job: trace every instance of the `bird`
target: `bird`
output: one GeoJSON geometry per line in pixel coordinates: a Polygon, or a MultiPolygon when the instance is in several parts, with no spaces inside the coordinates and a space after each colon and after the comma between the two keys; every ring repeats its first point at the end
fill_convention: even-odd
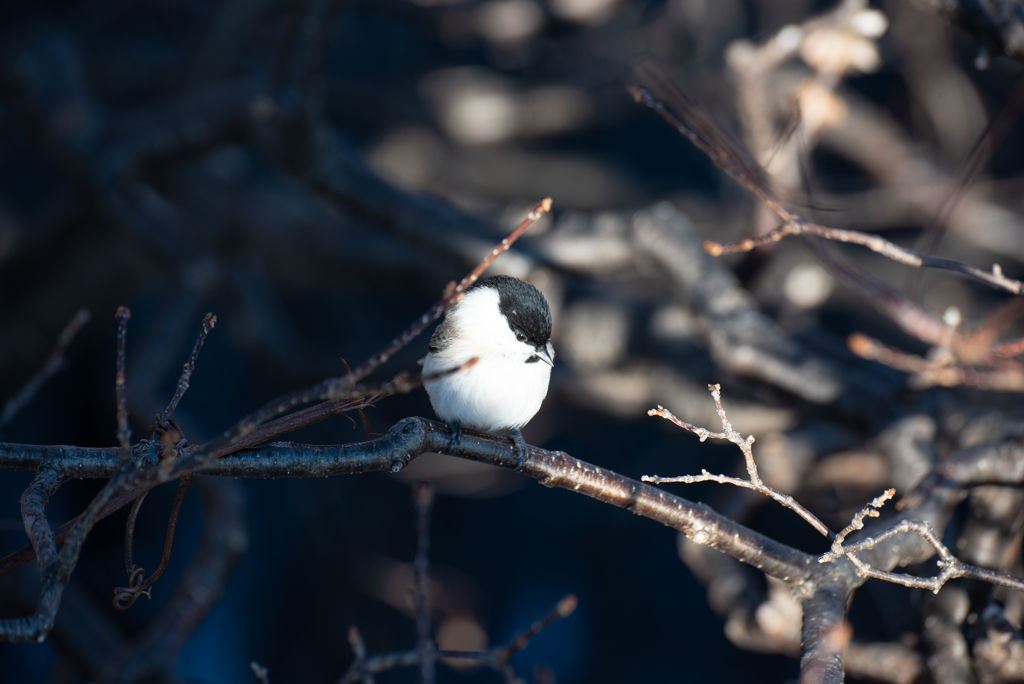
{"type": "Polygon", "coordinates": [[[543,294],[533,285],[511,276],[499,275],[479,280],[467,289],[462,299],[446,311],[444,319],[432,335],[423,363],[424,385],[436,415],[448,424],[452,433],[449,452],[457,446],[463,426],[490,433],[506,433],[518,458],[517,469],[522,467],[528,449],[520,431],[538,412],[547,393],[555,355],[551,342],[552,318],[549,305],[543,294]],[[453,371],[475,358],[476,362],[464,369],[453,371]]]}

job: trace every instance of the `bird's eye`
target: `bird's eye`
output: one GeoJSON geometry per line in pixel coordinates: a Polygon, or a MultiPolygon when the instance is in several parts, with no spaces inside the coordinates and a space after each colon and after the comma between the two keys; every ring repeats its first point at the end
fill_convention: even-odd
{"type": "Polygon", "coordinates": [[[524,333],[520,332],[519,331],[516,335],[516,339],[521,342],[527,341],[527,337],[524,333]]]}

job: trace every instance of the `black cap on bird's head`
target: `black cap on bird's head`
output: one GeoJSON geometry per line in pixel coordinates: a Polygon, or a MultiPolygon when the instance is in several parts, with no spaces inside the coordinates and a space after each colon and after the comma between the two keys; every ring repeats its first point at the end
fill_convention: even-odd
{"type": "Polygon", "coordinates": [[[552,330],[552,318],[550,308],[543,294],[533,285],[510,276],[498,275],[478,280],[469,290],[477,288],[492,288],[499,293],[499,310],[506,319],[512,331],[518,335],[524,335],[526,340],[540,350],[549,342],[552,330]]]}

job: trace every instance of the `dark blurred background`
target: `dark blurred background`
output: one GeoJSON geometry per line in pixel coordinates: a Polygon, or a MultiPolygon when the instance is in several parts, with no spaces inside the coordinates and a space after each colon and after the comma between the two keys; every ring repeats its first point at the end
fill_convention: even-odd
{"type": "MultiPolygon", "coordinates": [[[[555,209],[491,269],[531,280],[546,293],[554,311],[557,361],[549,398],[524,433],[527,440],[629,475],[742,471],[741,455],[732,445],[704,443],[645,412],[660,403],[692,422],[718,428],[705,384],[720,381],[736,428],[756,435],[764,468],[835,527],[888,484],[892,469],[877,436],[908,416],[926,414],[948,450],[965,443],[962,427],[987,416],[1019,416],[1012,396],[907,388],[904,375],[852,357],[844,337],[857,329],[918,353],[925,351],[794,241],[706,266],[734,292],[782,344],[765,353],[807,374],[789,385],[718,350],[701,283],[685,284],[686,262],[660,253],[658,234],[679,240],[697,264],[700,239],[727,241],[752,234],[760,214],[742,189],[625,91],[634,59],[651,55],[726,131],[767,161],[785,129],[783,95],[762,115],[775,126],[765,150],[738,100],[737,53],[833,7],[831,3],[790,0],[407,0],[328,2],[293,0],[149,1],[6,3],[0,10],[0,394],[9,398],[44,361],[63,325],[84,305],[94,315],[68,353],[67,366],[3,432],[6,442],[114,446],[115,309],[130,306],[127,389],[136,440],[168,401],[206,311],[219,317],[176,417],[191,442],[199,444],[273,397],[345,372],[339,357],[358,364],[422,313],[542,197],[553,196],[555,209]]],[[[431,557],[437,635],[442,648],[473,649],[503,643],[571,592],[581,598],[577,613],[551,627],[512,660],[522,676],[547,662],[560,682],[787,681],[798,673],[796,659],[737,648],[669,529],[613,508],[503,472],[437,455],[401,472],[319,480],[242,481],[209,485],[209,497],[242,495],[246,551],[220,600],[186,641],[176,667],[182,681],[249,684],[251,659],[268,667],[273,683],[336,681],[352,660],[346,629],[359,624],[372,654],[415,644],[409,590],[415,538],[409,483],[423,477],[437,486],[431,557]]],[[[814,176],[792,199],[833,224],[872,230],[911,246],[939,208],[916,190],[926,185],[945,192],[982,131],[1009,98],[1019,66],[999,57],[977,72],[975,41],[908,2],[881,2],[889,30],[868,44],[865,70],[848,73],[838,89],[855,129],[828,128],[796,154],[814,176]],[[863,157],[871,136],[920,175],[891,177],[863,157]]],[[[85,682],[157,617],[188,566],[209,522],[195,486],[185,498],[170,568],[147,599],[123,613],[111,608],[112,588],[123,585],[124,511],[97,525],[85,545],[53,636],[42,645],[0,644],[0,682],[85,682]]],[[[1011,277],[1022,273],[1024,129],[1011,126],[936,249],[983,268],[997,261],[1011,277]]],[[[669,485],[785,542],[816,553],[826,544],[787,510],[711,486],[669,485]]],[[[869,584],[857,595],[852,614],[856,639],[913,642],[918,625],[910,590],[869,584]]],[[[928,274],[918,288],[921,303],[938,314],[956,306],[967,323],[979,321],[1003,301],[993,292],[949,275],[928,274]]],[[[149,495],[136,528],[136,563],[156,567],[174,487],[166,484],[149,495]]],[[[24,545],[18,500],[31,474],[5,471],[0,479],[3,554],[24,545]]],[[[433,416],[425,392],[384,399],[365,413],[377,434],[407,415],[433,416]]],[[[27,613],[36,600],[37,570],[32,563],[0,582],[3,616],[27,613]]],[[[288,437],[299,442],[342,443],[365,439],[361,421],[337,417],[288,437]]],[[[56,523],[77,515],[99,484],[85,480],[64,486],[47,509],[56,523]]],[[[906,286],[907,269],[851,249],[847,256],[895,286],[906,286]]],[[[806,56],[788,59],[762,85],[782,92],[809,70],[806,56]]],[[[374,377],[415,369],[429,338],[422,336],[374,377]]],[[[441,669],[440,681],[497,681],[492,671],[441,669]]],[[[415,681],[407,670],[380,675],[380,682],[415,681]]]]}

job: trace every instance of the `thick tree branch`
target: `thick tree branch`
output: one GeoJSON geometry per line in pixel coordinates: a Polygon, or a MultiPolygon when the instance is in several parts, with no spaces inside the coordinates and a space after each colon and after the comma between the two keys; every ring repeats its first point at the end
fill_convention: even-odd
{"type": "MultiPolygon", "coordinates": [[[[816,558],[751,531],[707,507],[565,454],[531,447],[521,472],[548,486],[571,490],[649,518],[684,533],[694,542],[716,548],[797,586],[814,577],[816,558]]],[[[446,425],[421,418],[407,418],[394,425],[384,436],[371,441],[348,445],[324,446],[278,443],[239,451],[193,471],[229,477],[321,477],[369,472],[398,472],[424,452],[444,452],[451,437],[446,425]]],[[[15,453],[15,457],[6,461],[22,468],[40,467],[43,455],[57,452],[58,462],[68,469],[68,477],[112,477],[119,467],[118,449],[80,449],[73,447],[30,448],[24,445],[0,444],[0,454],[15,453]],[[88,462],[84,468],[71,468],[71,462],[80,455],[88,462]]],[[[465,429],[463,436],[452,455],[513,470],[519,464],[507,440],[465,429]]],[[[176,470],[163,474],[156,465],[134,473],[130,483],[136,487],[149,487],[181,475],[176,470]]],[[[156,447],[143,443],[142,451],[156,447]]]]}
{"type": "Polygon", "coordinates": [[[846,605],[852,589],[847,583],[833,580],[820,583],[813,596],[803,602],[803,624],[801,654],[801,684],[813,684],[819,682],[843,682],[843,652],[849,640],[849,633],[845,623],[846,605]]]}
{"type": "MultiPolygon", "coordinates": [[[[691,541],[726,553],[788,583],[803,602],[810,621],[805,620],[803,659],[804,672],[814,672],[817,681],[837,682],[841,680],[841,643],[845,598],[865,580],[847,559],[821,566],[811,556],[759,534],[706,507],[562,453],[532,447],[520,471],[547,486],[568,489],[641,515],[684,533],[691,541]]],[[[195,463],[184,471],[231,477],[318,477],[369,472],[398,472],[423,453],[444,451],[450,438],[446,425],[419,418],[404,418],[382,437],[367,442],[333,447],[279,443],[245,449],[219,459],[204,467],[195,463]]],[[[73,447],[30,448],[23,445],[0,445],[0,454],[11,454],[6,463],[23,468],[42,468],[34,487],[50,482],[51,491],[66,477],[116,477],[120,471],[119,449],[80,449],[73,447]],[[87,467],[72,468],[75,458],[87,460],[87,467]],[[52,463],[42,461],[43,454],[55,455],[52,463]]],[[[912,499],[916,504],[904,513],[910,519],[930,521],[939,529],[965,494],[960,484],[946,480],[937,485],[927,481],[912,499]]],[[[513,470],[519,465],[506,439],[467,430],[452,455],[513,470]]],[[[911,538],[886,539],[859,555],[875,568],[893,568],[898,565],[924,560],[934,554],[934,547],[911,538]]],[[[175,468],[169,473],[157,463],[129,475],[133,487],[149,487],[182,474],[175,468]]],[[[144,442],[136,446],[136,461],[154,463],[156,446],[144,442]]],[[[47,611],[42,603],[30,630],[33,638],[45,633],[47,611]]],[[[55,608],[61,583],[45,586],[43,598],[55,608]]],[[[77,525],[87,524],[110,496],[94,502],[77,525]]],[[[1001,450],[968,450],[977,459],[987,460],[1001,454],[1001,450]]],[[[71,538],[77,542],[61,550],[62,558],[78,549],[84,534],[71,538]]],[[[56,551],[42,542],[36,545],[51,559],[56,551]]],[[[41,510],[44,499],[27,496],[41,510]]],[[[958,454],[951,461],[971,460],[958,454]]],[[[11,636],[25,632],[8,631],[11,636]]]]}

